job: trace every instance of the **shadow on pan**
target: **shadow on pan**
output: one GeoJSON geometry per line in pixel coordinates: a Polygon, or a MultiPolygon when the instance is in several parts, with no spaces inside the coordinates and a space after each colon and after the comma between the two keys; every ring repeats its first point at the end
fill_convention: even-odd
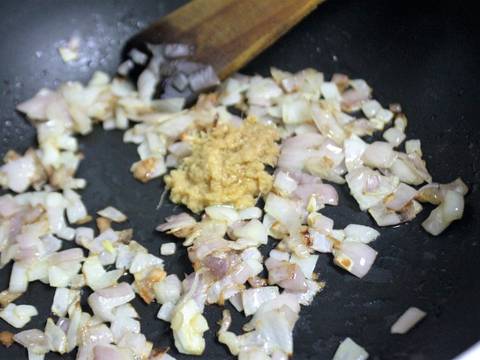
{"type": "MultiPolygon", "coordinates": [[[[439,237],[434,238],[420,230],[420,223],[428,214],[429,208],[412,223],[393,229],[383,229],[381,237],[375,244],[379,257],[369,274],[361,281],[332,267],[327,258],[321,258],[317,269],[327,286],[310,307],[304,309],[295,330],[295,359],[330,359],[342,338],[349,336],[367,349],[373,359],[450,359],[480,338],[480,286],[478,264],[480,257],[480,198],[478,186],[480,179],[480,124],[476,107],[479,75],[479,28],[466,2],[406,1],[400,2],[331,0],[320,7],[303,22],[245,68],[244,73],[267,75],[270,65],[293,71],[312,66],[329,75],[337,71],[366,79],[372,86],[376,97],[383,103],[401,102],[409,119],[408,134],[410,138],[420,138],[431,173],[436,181],[447,182],[460,175],[471,188],[463,220],[455,223],[439,237]],[[407,335],[393,336],[389,334],[390,325],[408,306],[418,306],[428,312],[428,317],[407,335]]],[[[54,87],[67,80],[87,80],[94,70],[115,71],[123,43],[148,23],[181,5],[185,1],[131,0],[78,1],[64,0],[3,0],[0,4],[0,62],[0,156],[11,148],[22,151],[34,143],[34,129],[13,110],[18,102],[32,96],[40,87],[54,87]],[[79,62],[67,65],[62,62],[56,50],[59,44],[78,32],[84,41],[79,62]]],[[[160,180],[142,186],[129,175],[130,164],[137,158],[135,146],[122,144],[122,133],[114,131],[107,134],[97,128],[80,142],[86,157],[78,173],[90,183],[82,194],[90,212],[112,203],[128,214],[138,240],[153,253],[158,253],[160,241],[168,236],[154,233],[153,229],[166,215],[183,210],[167,202],[160,210],[155,210],[163,186],[160,180]]],[[[159,305],[146,306],[136,299],[134,304],[142,317],[142,332],[158,346],[174,346],[168,325],[155,318],[159,305]]],[[[53,290],[35,282],[18,302],[36,305],[40,313],[26,328],[43,328],[53,297],[53,290]]],[[[367,214],[362,213],[343,187],[339,189],[341,207],[327,209],[326,215],[333,217],[340,228],[352,222],[373,225],[367,214]]],[[[222,309],[212,305],[206,311],[211,330],[207,335],[206,359],[229,358],[227,351],[213,338],[222,309]]],[[[166,260],[167,271],[182,274],[191,270],[182,249],[166,260]]],[[[0,359],[26,358],[25,350],[16,345],[0,353],[0,359]]],[[[0,271],[0,289],[7,288],[11,265],[0,271]]],[[[0,330],[14,330],[2,321],[0,330]]],[[[244,320],[237,315],[237,332],[244,320]]],[[[173,351],[172,355],[181,359],[188,358],[173,351]]],[[[46,358],[59,359],[57,354],[49,354],[46,358]]],[[[75,358],[73,353],[62,358],[75,358]]]]}

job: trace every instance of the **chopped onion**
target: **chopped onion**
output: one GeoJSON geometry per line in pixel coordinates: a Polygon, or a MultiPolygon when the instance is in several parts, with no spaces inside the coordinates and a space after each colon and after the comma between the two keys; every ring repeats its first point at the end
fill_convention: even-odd
{"type": "Polygon", "coordinates": [[[175,307],[175,304],[168,302],[162,304],[157,314],[157,318],[158,318],[167,322],[170,322],[173,316],[173,312],[175,307]]]}
{"type": "Polygon", "coordinates": [[[111,321],[115,319],[115,315],[111,312],[115,308],[132,300],[135,296],[133,291],[130,285],[126,283],[121,283],[112,287],[99,290],[96,291],[88,297],[88,303],[92,309],[95,315],[105,321],[111,321]]]}
{"type": "Polygon", "coordinates": [[[443,219],[448,222],[451,222],[462,218],[464,209],[464,199],[462,195],[456,191],[447,190],[444,196],[444,200],[442,206],[442,211],[443,219]]]}
{"type": "Polygon", "coordinates": [[[176,244],[172,242],[168,242],[170,243],[165,243],[161,245],[160,251],[161,255],[168,256],[168,255],[172,255],[175,253],[176,249],[176,244]]]}
{"type": "Polygon", "coordinates": [[[117,209],[111,206],[108,206],[108,207],[102,210],[97,211],[97,214],[103,217],[119,223],[127,220],[127,216],[117,209]]]}
{"type": "Polygon", "coordinates": [[[16,305],[10,302],[6,307],[0,310],[0,317],[12,326],[16,328],[22,328],[30,321],[32,317],[38,315],[38,312],[34,306],[28,305],[16,305]]]}
{"type": "Polygon", "coordinates": [[[362,160],[366,163],[365,164],[373,168],[389,168],[394,162],[396,157],[391,145],[389,143],[381,142],[377,141],[367,146],[362,156],[362,160]]]}
{"type": "Polygon", "coordinates": [[[254,314],[262,304],[275,298],[279,295],[279,291],[278,287],[274,286],[267,286],[265,287],[248,289],[243,291],[241,295],[242,299],[243,308],[246,316],[254,314]]]}
{"type": "Polygon", "coordinates": [[[344,241],[340,245],[338,250],[334,250],[334,263],[360,278],[364,277],[370,269],[377,255],[377,252],[366,244],[360,242],[344,241]]]}
{"type": "Polygon", "coordinates": [[[405,143],[405,150],[407,154],[416,153],[420,156],[422,156],[421,144],[420,140],[416,139],[410,139],[412,140],[407,140],[405,143]]]}
{"type": "Polygon", "coordinates": [[[188,79],[191,89],[195,92],[200,92],[218,85],[220,82],[212,66],[206,66],[201,69],[188,75],[188,79]]]}
{"type": "Polygon", "coordinates": [[[98,257],[99,256],[91,256],[86,259],[83,265],[82,269],[85,279],[86,284],[94,290],[110,287],[116,284],[118,279],[123,275],[123,271],[119,270],[105,271],[98,257]]]}
{"type": "Polygon", "coordinates": [[[376,239],[381,234],[376,230],[367,226],[355,224],[350,224],[343,230],[345,231],[346,241],[355,241],[367,244],[368,243],[376,239]]]}
{"type": "Polygon", "coordinates": [[[301,224],[301,214],[296,203],[291,200],[285,199],[274,194],[270,193],[267,197],[265,204],[265,212],[274,218],[282,224],[288,229],[293,231],[299,228],[301,224]]]}
{"type": "Polygon", "coordinates": [[[281,261],[288,261],[290,260],[290,256],[288,252],[276,250],[277,249],[272,249],[269,254],[270,258],[281,261]]]}
{"type": "Polygon", "coordinates": [[[333,245],[331,241],[329,240],[325,234],[320,232],[313,229],[309,229],[309,235],[311,243],[310,248],[319,252],[324,253],[331,253],[333,245]]]}
{"type": "Polygon", "coordinates": [[[10,277],[9,292],[14,293],[22,293],[26,291],[28,286],[28,281],[27,268],[19,262],[15,262],[12,268],[10,277]]]}
{"type": "Polygon", "coordinates": [[[155,296],[158,302],[162,304],[169,303],[175,304],[180,297],[181,293],[181,283],[176,275],[172,274],[167,276],[163,281],[157,282],[153,285],[155,296]]]}
{"type": "Polygon", "coordinates": [[[182,230],[190,229],[196,224],[196,220],[191,216],[186,213],[182,213],[180,214],[171,216],[166,218],[166,223],[160,225],[156,227],[156,231],[166,231],[170,233],[177,234],[181,234],[182,230]]]}
{"type": "Polygon", "coordinates": [[[22,331],[14,335],[14,340],[26,348],[31,352],[37,354],[44,354],[49,351],[49,347],[47,339],[44,333],[37,329],[30,329],[28,330],[22,331]]]}
{"type": "Polygon", "coordinates": [[[262,216],[262,211],[260,208],[256,207],[250,207],[239,211],[239,216],[240,220],[260,219],[262,216]]]}
{"type": "Polygon", "coordinates": [[[265,244],[268,242],[268,237],[267,230],[263,224],[257,219],[252,219],[243,225],[238,227],[233,230],[233,234],[235,238],[240,239],[240,238],[253,240],[256,245],[265,244]]]}
{"type": "Polygon", "coordinates": [[[378,101],[374,100],[368,100],[362,104],[362,110],[363,112],[367,118],[372,118],[376,116],[378,112],[382,107],[380,103],[378,101]]]}
{"type": "Polygon", "coordinates": [[[86,219],[88,215],[86,208],[82,201],[80,196],[71,189],[65,189],[63,193],[64,193],[64,197],[67,203],[66,210],[68,220],[71,224],[79,222],[86,219]]]}
{"type": "Polygon", "coordinates": [[[332,360],[366,360],[369,356],[365,349],[360,346],[354,342],[351,338],[345,338],[339,346],[332,360]]]}
{"type": "Polygon", "coordinates": [[[66,315],[69,308],[72,304],[78,302],[80,299],[80,290],[73,290],[65,288],[58,288],[56,289],[51,309],[52,313],[60,317],[64,317],[66,315]]]}
{"type": "Polygon", "coordinates": [[[290,262],[298,265],[307,279],[312,279],[314,270],[319,256],[317,255],[311,255],[305,258],[301,258],[293,254],[290,259],[290,262]]]}
{"type": "Polygon", "coordinates": [[[398,129],[394,127],[392,127],[388,129],[383,133],[383,138],[394,147],[397,147],[405,140],[406,136],[403,132],[398,129]]]}
{"type": "Polygon", "coordinates": [[[415,307],[410,307],[407,311],[400,316],[392,326],[390,330],[392,334],[405,334],[420,321],[427,315],[425,312],[415,307]]]}
{"type": "Polygon", "coordinates": [[[344,144],[345,160],[345,164],[348,171],[351,171],[356,168],[363,166],[362,156],[368,146],[363,140],[356,135],[352,134],[349,138],[345,140],[344,144]]]}
{"type": "Polygon", "coordinates": [[[385,205],[389,208],[393,210],[399,211],[406,206],[409,202],[413,200],[417,194],[417,191],[413,188],[401,182],[392,195],[385,201],[385,205]]]}
{"type": "Polygon", "coordinates": [[[215,205],[205,208],[205,213],[211,218],[215,220],[224,221],[228,224],[230,224],[240,219],[237,211],[233,207],[224,205],[215,205]]]}
{"type": "Polygon", "coordinates": [[[275,176],[273,186],[275,190],[279,195],[288,197],[288,196],[294,192],[298,185],[296,181],[291,177],[290,177],[288,173],[281,171],[279,171],[275,176]]]}
{"type": "Polygon", "coordinates": [[[323,97],[328,100],[340,101],[341,97],[340,93],[338,90],[337,85],[333,82],[323,82],[323,83],[320,88],[323,97]]]}
{"type": "Polygon", "coordinates": [[[153,255],[146,253],[142,253],[138,252],[133,258],[129,268],[130,273],[134,274],[136,273],[155,266],[162,266],[163,262],[163,260],[153,255]]]}
{"type": "Polygon", "coordinates": [[[47,321],[45,329],[45,335],[47,338],[50,350],[62,354],[66,352],[67,340],[65,332],[59,326],[55,324],[50,317],[47,321]]]}
{"type": "Polygon", "coordinates": [[[181,302],[174,308],[171,324],[175,341],[175,346],[180,353],[192,355],[201,355],[205,348],[205,341],[202,336],[205,331],[209,329],[208,325],[205,319],[202,315],[200,309],[194,300],[191,299],[181,302]]]}
{"type": "Polygon", "coordinates": [[[447,228],[452,221],[460,219],[463,215],[464,205],[464,199],[462,195],[456,191],[447,190],[442,203],[430,213],[429,217],[422,223],[423,228],[432,235],[437,236],[447,228]]]}

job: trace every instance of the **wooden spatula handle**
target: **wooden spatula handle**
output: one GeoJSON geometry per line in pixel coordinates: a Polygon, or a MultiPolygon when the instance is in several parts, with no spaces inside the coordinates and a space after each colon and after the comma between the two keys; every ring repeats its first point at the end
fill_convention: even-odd
{"type": "Polygon", "coordinates": [[[182,42],[195,45],[196,49],[195,60],[205,63],[211,64],[222,79],[238,70],[275,41],[315,8],[319,4],[325,0],[193,0],[150,26],[136,36],[135,40],[152,43],[171,42],[182,42]]]}

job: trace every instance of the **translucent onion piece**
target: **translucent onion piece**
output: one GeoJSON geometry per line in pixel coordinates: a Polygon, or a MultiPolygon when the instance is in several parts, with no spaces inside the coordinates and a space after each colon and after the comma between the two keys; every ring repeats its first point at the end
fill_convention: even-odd
{"type": "Polygon", "coordinates": [[[391,327],[390,332],[393,334],[405,334],[420,321],[427,315],[425,312],[415,307],[410,307],[406,312],[401,315],[391,327]]]}
{"type": "Polygon", "coordinates": [[[98,215],[111,220],[115,222],[123,222],[127,220],[127,216],[117,209],[111,206],[108,206],[107,208],[97,211],[98,215]]]}
{"type": "Polygon", "coordinates": [[[332,360],[366,360],[369,356],[365,349],[360,346],[354,342],[351,338],[346,338],[339,346],[332,360]]]}
{"type": "Polygon", "coordinates": [[[334,263],[360,278],[364,277],[370,269],[377,255],[376,251],[367,245],[359,242],[346,241],[341,243],[339,249],[334,251],[334,263]]]}

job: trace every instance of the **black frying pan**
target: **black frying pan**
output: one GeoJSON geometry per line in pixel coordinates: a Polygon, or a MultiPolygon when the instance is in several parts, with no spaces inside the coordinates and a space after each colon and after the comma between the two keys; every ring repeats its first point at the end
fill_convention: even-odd
{"type": "MultiPolygon", "coordinates": [[[[312,306],[304,309],[295,329],[295,359],[330,359],[341,340],[348,335],[367,349],[373,359],[450,359],[480,339],[480,285],[479,276],[480,252],[479,195],[480,165],[479,123],[477,108],[479,72],[479,29],[473,8],[462,1],[350,1],[330,0],[243,70],[247,73],[267,75],[270,65],[292,71],[312,66],[326,73],[341,72],[366,79],[374,88],[374,95],[384,104],[400,101],[409,118],[408,134],[410,138],[420,138],[430,171],[436,181],[447,182],[460,175],[470,187],[464,218],[435,239],[421,230],[420,224],[429,212],[429,207],[412,223],[395,228],[381,229],[382,236],[373,245],[380,254],[368,276],[360,280],[332,266],[328,257],[320,257],[318,270],[328,286],[315,300],[312,306]],[[390,325],[408,306],[418,306],[428,312],[428,317],[407,335],[393,336],[389,334],[390,325]]],[[[22,152],[35,141],[33,128],[13,110],[19,101],[30,97],[42,86],[53,87],[69,79],[87,80],[95,68],[114,72],[123,43],[148,23],[181,5],[185,1],[131,0],[1,0],[0,5],[0,92],[0,153],[2,157],[10,147],[22,152]],[[58,42],[68,38],[76,29],[85,40],[80,63],[65,65],[56,52],[58,42]]],[[[118,130],[108,133],[98,129],[80,141],[85,157],[78,174],[88,180],[89,185],[82,195],[91,212],[111,203],[127,213],[138,240],[152,252],[158,254],[160,243],[166,236],[154,232],[153,228],[169,214],[183,210],[168,203],[159,210],[155,210],[162,187],[160,180],[143,185],[133,179],[128,170],[137,157],[135,146],[123,144],[118,130]]],[[[154,318],[159,305],[146,306],[138,299],[133,302],[142,317],[142,331],[158,346],[174,346],[168,324],[154,318]]],[[[368,214],[361,213],[345,187],[338,187],[341,207],[326,210],[340,228],[351,222],[374,225],[368,214]]],[[[34,282],[19,302],[33,304],[41,311],[27,326],[43,329],[53,296],[53,289],[34,282]]],[[[220,318],[221,308],[210,305],[206,313],[212,331],[207,333],[206,359],[228,358],[226,349],[215,341],[216,320],[220,318]]],[[[168,272],[191,272],[183,249],[165,260],[168,272]]],[[[26,352],[19,345],[0,352],[1,359],[26,358],[26,352]]],[[[0,271],[0,290],[7,287],[11,265],[0,271]]],[[[0,330],[14,330],[1,321],[0,330]]],[[[237,332],[242,318],[236,314],[237,332]]],[[[61,358],[55,354],[48,354],[47,359],[61,358]]],[[[179,359],[188,358],[171,351],[179,359]]]]}

